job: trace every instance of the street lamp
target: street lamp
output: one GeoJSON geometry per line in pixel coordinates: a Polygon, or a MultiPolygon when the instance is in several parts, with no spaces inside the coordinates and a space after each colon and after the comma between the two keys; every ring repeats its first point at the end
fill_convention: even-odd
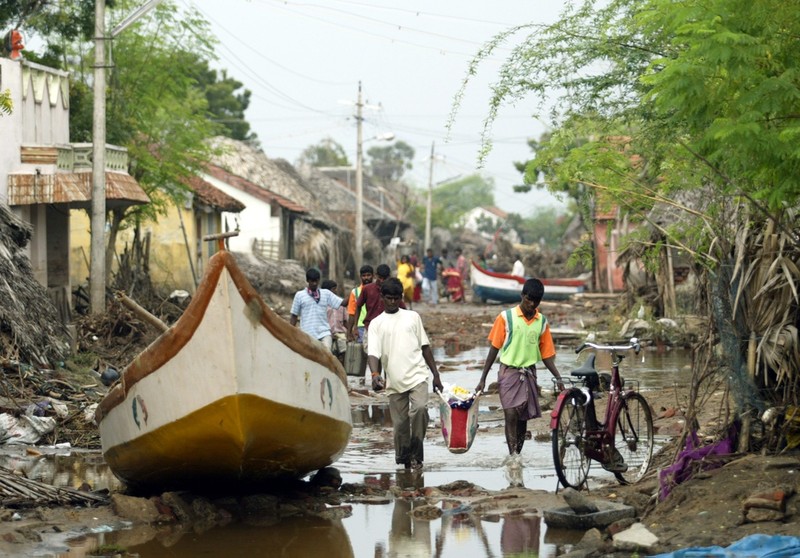
{"type": "MultiPolygon", "coordinates": [[[[361,83],[359,81],[358,97],[356,105],[357,111],[356,119],[357,123],[357,141],[356,164],[356,199],[355,236],[355,273],[358,274],[363,263],[363,151],[362,147],[364,142],[362,132],[362,109],[364,105],[362,101],[361,83]]],[[[365,141],[375,140],[390,141],[394,139],[395,135],[390,132],[375,136],[365,141]]]]}

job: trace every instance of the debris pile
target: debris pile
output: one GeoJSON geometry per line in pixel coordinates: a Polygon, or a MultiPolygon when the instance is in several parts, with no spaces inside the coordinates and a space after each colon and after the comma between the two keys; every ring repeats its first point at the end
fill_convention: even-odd
{"type": "Polygon", "coordinates": [[[57,310],[44,288],[35,278],[25,248],[30,241],[32,232],[30,226],[15,216],[5,204],[0,204],[0,357],[35,363],[44,366],[63,360],[69,349],[67,328],[62,324],[57,310]]]}

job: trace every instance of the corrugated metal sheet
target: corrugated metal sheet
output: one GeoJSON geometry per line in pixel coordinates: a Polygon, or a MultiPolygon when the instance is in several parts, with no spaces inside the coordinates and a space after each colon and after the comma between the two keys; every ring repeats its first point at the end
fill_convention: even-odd
{"type": "MultiPolygon", "coordinates": [[[[70,173],[59,173],[54,174],[20,173],[8,174],[8,202],[10,206],[40,204],[63,203],[76,207],[84,207],[91,203],[92,172],[70,173]]],[[[106,206],[143,204],[150,203],[150,199],[134,178],[126,173],[114,172],[106,172],[106,206]]]]}

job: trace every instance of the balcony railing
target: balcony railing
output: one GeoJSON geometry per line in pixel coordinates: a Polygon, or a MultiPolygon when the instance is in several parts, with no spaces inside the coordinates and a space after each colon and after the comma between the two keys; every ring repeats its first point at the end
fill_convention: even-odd
{"type": "MultiPolygon", "coordinates": [[[[55,164],[58,171],[67,172],[83,172],[92,170],[92,143],[76,143],[74,144],[50,145],[22,145],[21,150],[21,162],[25,164],[40,165],[55,164]]],[[[105,159],[105,167],[107,171],[127,172],[128,158],[127,149],[120,147],[106,144],[105,159]]]]}

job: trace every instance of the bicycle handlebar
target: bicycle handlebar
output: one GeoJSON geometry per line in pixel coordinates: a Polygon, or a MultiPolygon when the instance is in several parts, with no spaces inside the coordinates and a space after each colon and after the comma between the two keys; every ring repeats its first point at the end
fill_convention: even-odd
{"type": "Polygon", "coordinates": [[[625,345],[602,345],[590,342],[585,342],[575,349],[576,354],[581,352],[587,348],[612,352],[617,351],[629,350],[633,349],[636,354],[638,354],[641,348],[637,338],[631,338],[629,344],[625,345]]]}

